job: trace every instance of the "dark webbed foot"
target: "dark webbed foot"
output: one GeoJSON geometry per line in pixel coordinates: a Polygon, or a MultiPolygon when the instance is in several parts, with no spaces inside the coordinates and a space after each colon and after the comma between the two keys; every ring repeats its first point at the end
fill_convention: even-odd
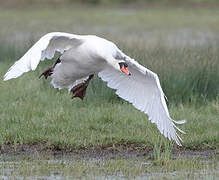
{"type": "Polygon", "coordinates": [[[76,97],[79,97],[82,101],[85,96],[87,87],[88,86],[84,83],[81,83],[71,89],[72,95],[72,99],[76,97]]]}
{"type": "Polygon", "coordinates": [[[91,79],[93,78],[94,74],[93,74],[91,75],[90,75],[88,79],[84,82],[77,85],[71,89],[72,95],[72,99],[76,97],[78,97],[82,100],[84,99],[86,92],[86,90],[91,79]]]}
{"type": "Polygon", "coordinates": [[[51,76],[56,65],[57,64],[61,62],[62,61],[58,58],[54,64],[43,72],[39,77],[40,79],[43,75],[45,78],[46,79],[50,76],[51,76]]]}
{"type": "Polygon", "coordinates": [[[42,73],[39,77],[40,79],[42,76],[46,77],[44,78],[47,79],[49,75],[50,76],[51,76],[53,71],[53,69],[54,68],[50,67],[42,73]]]}

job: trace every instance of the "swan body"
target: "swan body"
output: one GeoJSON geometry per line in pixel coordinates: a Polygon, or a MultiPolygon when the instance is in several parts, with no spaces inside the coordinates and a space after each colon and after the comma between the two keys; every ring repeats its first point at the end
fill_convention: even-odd
{"type": "Polygon", "coordinates": [[[171,119],[168,110],[165,100],[165,96],[161,87],[158,76],[153,72],[139,64],[139,63],[125,54],[113,43],[105,39],[91,35],[77,35],[60,32],[53,32],[45,35],[28,50],[19,60],[15,62],[4,76],[5,81],[10,79],[19,77],[25,72],[36,69],[40,61],[53,58],[56,51],[61,53],[58,64],[57,62],[48,73],[51,75],[51,83],[54,88],[67,88],[78,96],[75,97],[84,97],[87,85],[95,73],[104,81],[107,82],[108,87],[115,89],[118,96],[133,104],[134,107],[148,115],[148,117],[151,122],[156,124],[161,134],[162,134],[170,140],[174,140],[179,145],[181,145],[181,139],[176,132],[176,129],[182,133],[185,133],[174,124],[182,124],[186,121],[175,121],[171,119]],[[84,90],[78,90],[82,88],[84,90]]]}

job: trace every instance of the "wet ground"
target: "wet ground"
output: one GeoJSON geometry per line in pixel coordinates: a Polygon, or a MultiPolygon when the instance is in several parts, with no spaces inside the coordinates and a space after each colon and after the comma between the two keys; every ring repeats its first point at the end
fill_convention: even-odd
{"type": "Polygon", "coordinates": [[[68,150],[64,151],[59,149],[45,148],[41,145],[31,145],[17,146],[16,150],[12,146],[8,145],[1,149],[0,162],[0,179],[70,179],[74,178],[79,179],[103,179],[158,179],[173,178],[179,179],[183,178],[192,179],[199,177],[203,179],[217,179],[219,176],[219,156],[217,150],[176,150],[172,151],[170,161],[157,164],[155,160],[153,160],[153,150],[146,148],[141,148],[136,145],[132,147],[126,148],[122,145],[115,147],[108,147],[88,149],[85,148],[80,150],[68,150]]]}
{"type": "MultiPolygon", "coordinates": [[[[127,158],[148,157],[152,156],[153,152],[153,147],[148,145],[149,146],[143,146],[142,144],[134,143],[121,143],[112,145],[84,147],[80,147],[72,148],[64,147],[62,148],[54,146],[56,145],[51,146],[41,143],[37,143],[33,144],[29,144],[15,145],[17,146],[11,144],[0,146],[0,157],[9,156],[18,156],[23,154],[26,155],[33,155],[34,153],[41,154],[50,154],[56,158],[64,156],[70,156],[74,158],[113,158],[120,157],[127,158]]],[[[196,148],[192,149],[180,148],[176,145],[171,152],[171,158],[188,158],[195,157],[210,158],[219,155],[218,149],[207,149],[196,148]]]]}

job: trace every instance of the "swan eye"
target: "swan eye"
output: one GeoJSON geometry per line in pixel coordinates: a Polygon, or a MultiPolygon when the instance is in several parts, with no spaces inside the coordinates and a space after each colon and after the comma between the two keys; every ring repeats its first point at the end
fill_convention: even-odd
{"type": "Polygon", "coordinates": [[[120,69],[123,67],[121,66],[125,66],[126,69],[128,66],[128,64],[124,62],[120,62],[119,65],[120,65],[120,69]]]}

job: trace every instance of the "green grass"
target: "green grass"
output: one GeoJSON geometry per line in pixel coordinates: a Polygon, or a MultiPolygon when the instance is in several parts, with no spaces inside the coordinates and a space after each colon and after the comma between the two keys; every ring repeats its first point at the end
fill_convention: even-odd
{"type": "MultiPolygon", "coordinates": [[[[150,147],[159,142],[160,135],[156,127],[147,120],[147,116],[137,110],[129,104],[114,95],[114,91],[106,87],[104,83],[96,77],[92,82],[88,90],[87,95],[84,101],[77,99],[71,100],[71,95],[65,90],[59,91],[51,87],[48,80],[38,79],[39,75],[48,64],[41,65],[36,72],[30,72],[17,79],[6,82],[0,82],[1,91],[0,96],[1,102],[0,106],[1,110],[0,143],[5,144],[11,143],[13,144],[44,143],[49,147],[53,145],[62,149],[68,148],[75,149],[82,147],[103,146],[124,143],[139,143],[150,147]]],[[[170,53],[168,49],[159,49],[157,53],[153,51],[147,53],[145,58],[142,51],[132,53],[138,59],[142,59],[142,63],[149,66],[153,70],[159,74],[164,89],[169,99],[169,107],[171,116],[176,120],[186,119],[187,123],[181,128],[187,132],[183,137],[184,143],[184,147],[193,148],[218,148],[218,130],[219,126],[218,122],[219,108],[218,90],[219,82],[218,84],[219,75],[216,69],[218,65],[218,60],[207,51],[203,51],[199,49],[193,51],[199,51],[199,58],[191,58],[196,53],[189,50],[180,51],[180,49],[175,50],[170,53]],[[210,59],[206,60],[207,55],[210,59]]],[[[1,64],[0,71],[2,75],[7,71],[9,64],[5,59],[1,64]]],[[[11,52],[8,58],[16,59],[10,56],[17,56],[16,49],[11,47],[11,52]]],[[[9,48],[5,53],[5,58],[7,59],[9,48]]]]}

